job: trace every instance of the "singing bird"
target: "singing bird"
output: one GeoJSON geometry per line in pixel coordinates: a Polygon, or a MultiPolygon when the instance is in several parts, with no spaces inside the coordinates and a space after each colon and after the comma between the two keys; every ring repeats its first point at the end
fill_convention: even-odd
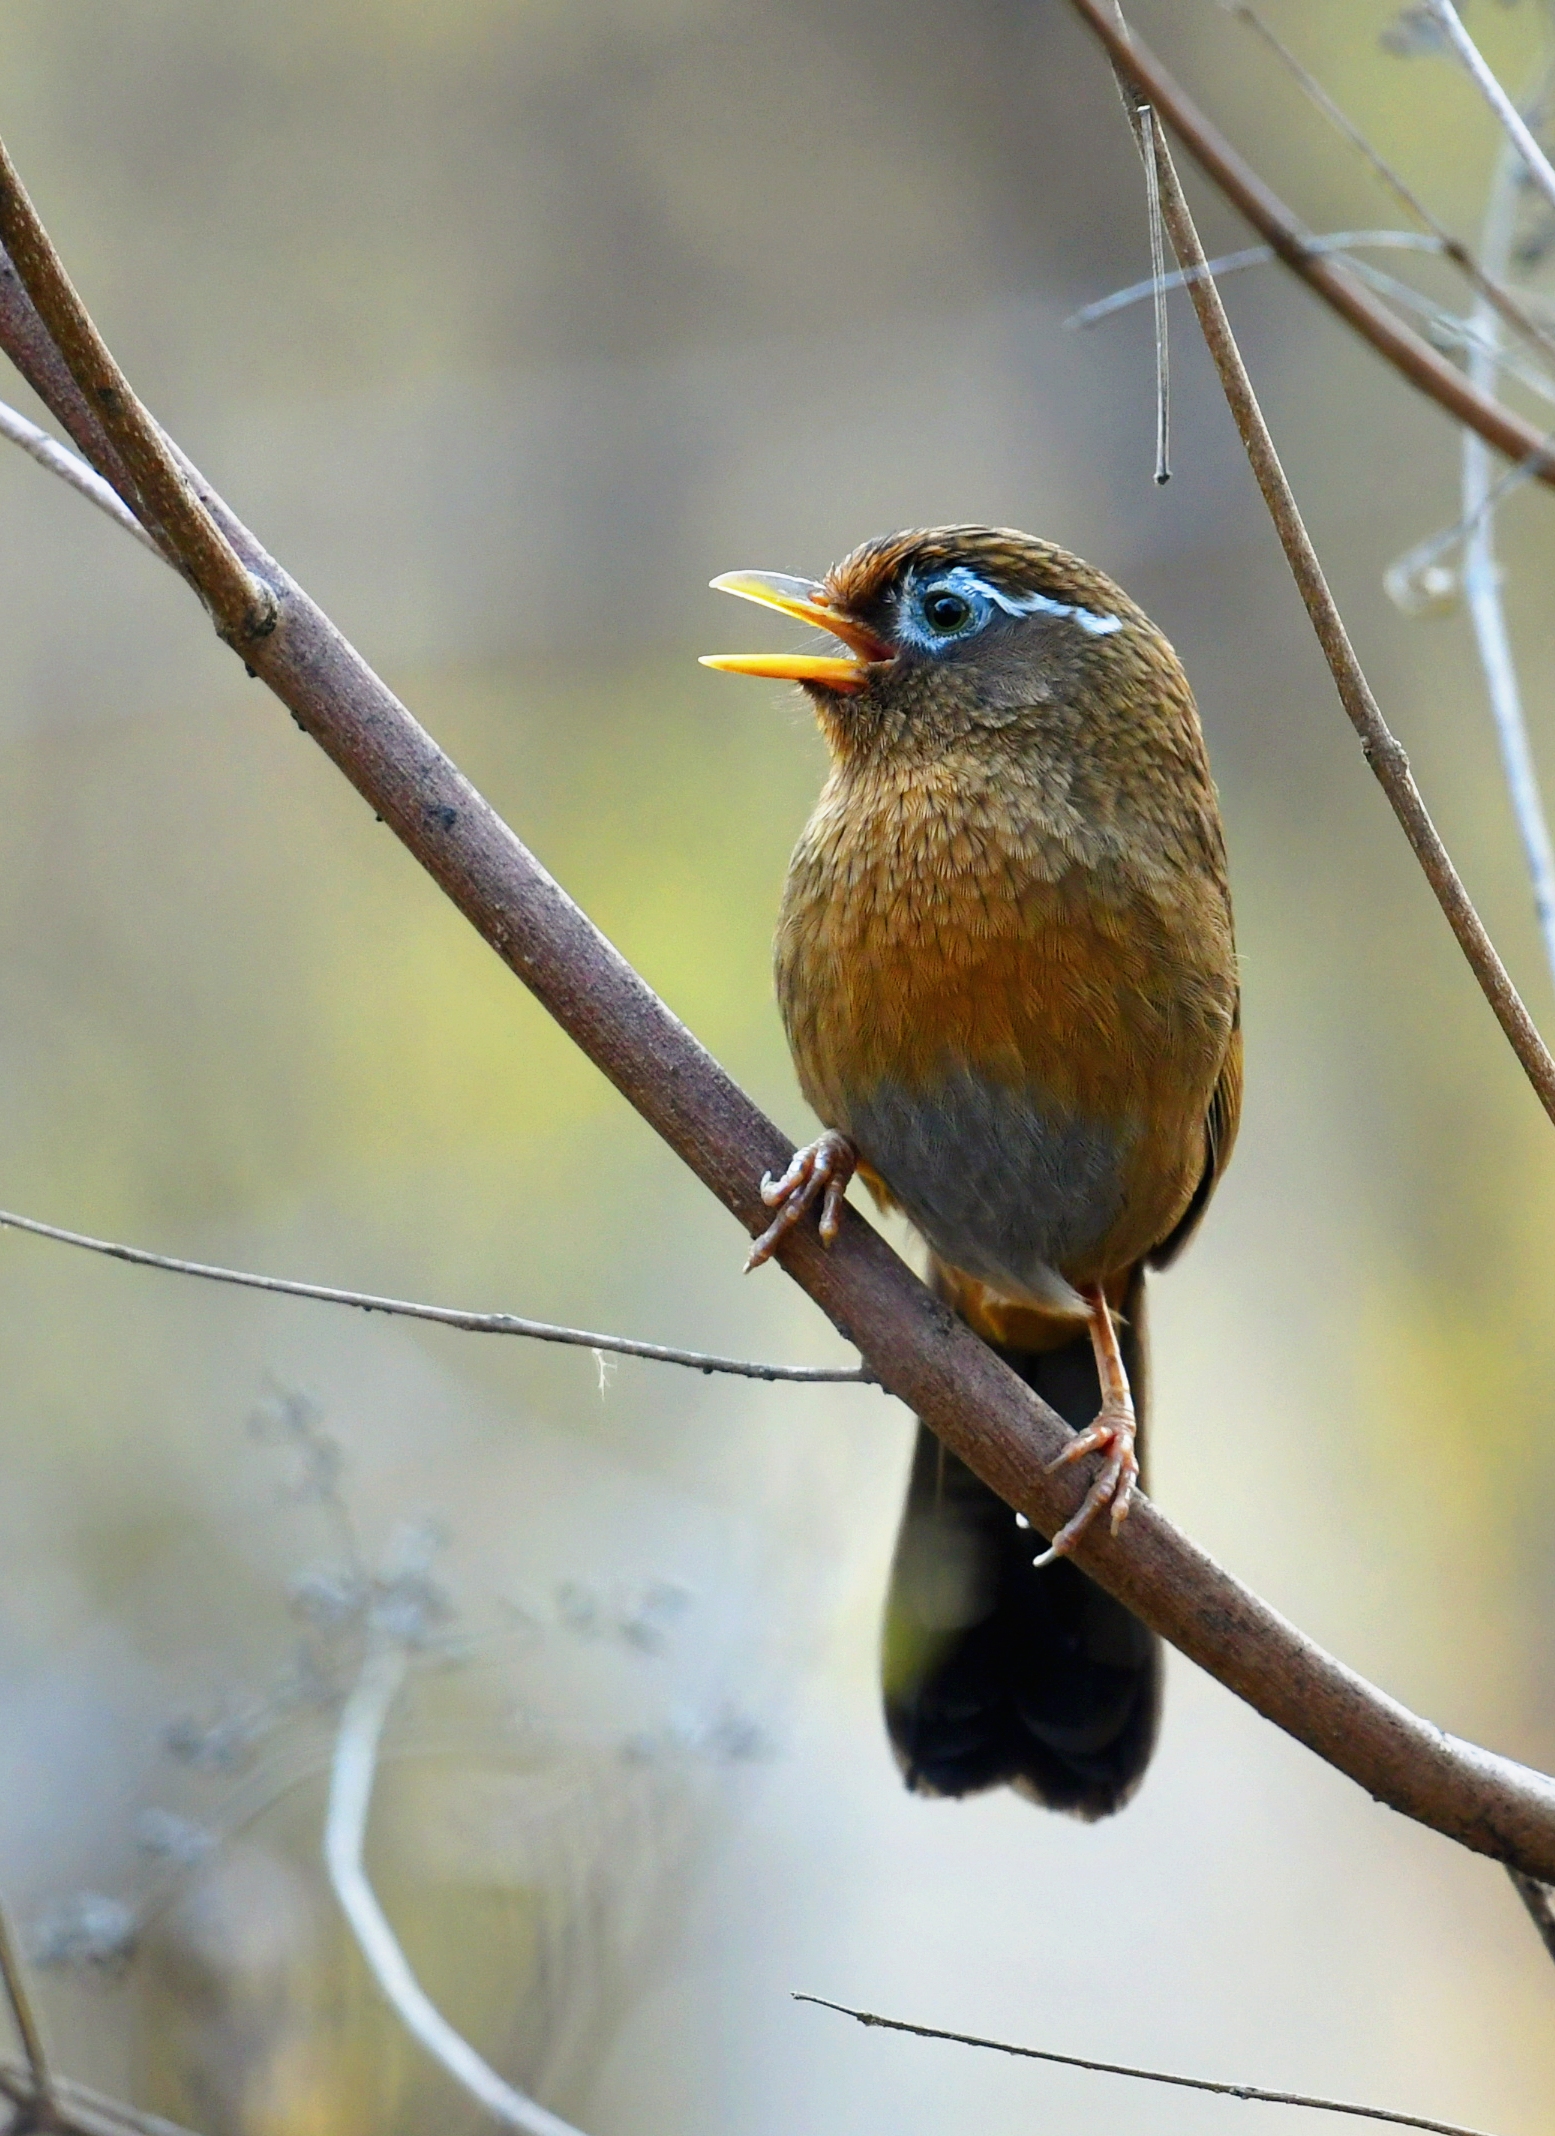
{"type": "Polygon", "coordinates": [[[818,581],[735,572],[711,583],[827,631],[837,651],[707,657],[709,666],[803,685],[829,750],[830,772],[787,873],[774,953],[778,999],[802,1089],[825,1131],[762,1189],[776,1216],[750,1255],[754,1266],[816,1205],[829,1243],[855,1171],[883,1207],[902,1210],[927,1244],[934,1287],[1077,1432],[1063,1459],[1101,1456],[1081,1510],[1047,1545],[920,1424],[885,1614],[882,1681],[888,1731],[909,1788],[950,1797],[1005,1783],[1049,1806],[1093,1820],[1122,1806],[1143,1776],[1159,1723],[1161,1656],[1154,1636],[1067,1558],[1084,1527],[1103,1510],[1118,1528],[1138,1481],[1146,1390],[1145,1271],[1169,1263],[1195,1229],[1230,1154],[1239,1116],[1242,1060],[1237,971],[1222,825],[1193,695],[1172,646],[1113,580],[1058,546],[1009,529],[954,525],[868,541],[818,581]]]}

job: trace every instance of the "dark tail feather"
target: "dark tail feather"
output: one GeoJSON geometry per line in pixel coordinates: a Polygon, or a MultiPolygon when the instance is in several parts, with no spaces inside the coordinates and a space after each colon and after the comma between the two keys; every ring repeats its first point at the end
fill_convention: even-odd
{"type": "MultiPolygon", "coordinates": [[[[910,1789],[954,1797],[1006,1783],[1048,1807],[1093,1820],[1121,1808],[1136,1789],[1153,1750],[1161,1708],[1161,1645],[1139,1620],[1067,1560],[1035,1572],[1031,1561],[1046,1545],[921,1424],[887,1600],[883,1647],[884,1701],[888,1732],[910,1789]]],[[[1089,1336],[1076,1342],[1051,1352],[999,1351],[1014,1370],[1077,1429],[1091,1421],[1101,1403],[1089,1336]]],[[[1142,1270],[1133,1283],[1120,1339],[1142,1427],[1147,1389],[1142,1270]]]]}

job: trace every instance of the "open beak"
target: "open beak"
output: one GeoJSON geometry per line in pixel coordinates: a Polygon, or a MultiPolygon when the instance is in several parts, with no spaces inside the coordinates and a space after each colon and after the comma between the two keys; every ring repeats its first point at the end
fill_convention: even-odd
{"type": "Polygon", "coordinates": [[[829,606],[822,585],[777,573],[737,572],[715,577],[710,586],[758,603],[815,626],[852,649],[849,656],[788,654],[702,655],[701,664],[727,672],[814,685],[842,694],[855,694],[865,686],[869,666],[893,658],[893,647],[855,620],[829,606]]]}

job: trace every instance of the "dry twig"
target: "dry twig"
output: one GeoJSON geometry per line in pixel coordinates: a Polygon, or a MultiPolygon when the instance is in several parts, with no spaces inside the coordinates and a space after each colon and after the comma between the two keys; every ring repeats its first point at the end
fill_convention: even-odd
{"type": "MultiPolygon", "coordinates": [[[[1555,1122],[1555,1062],[1521,1000],[1461,880],[1416,785],[1405,752],[1388,727],[1357,658],[1278,457],[1225,312],[1166,142],[1158,132],[1158,172],[1162,210],[1202,331],[1250,463],[1346,712],[1360,739],[1364,755],[1384,791],[1470,967],[1547,1114],[1555,1122]]],[[[1132,39],[1089,0],[1074,0],[1120,72],[1134,79],[1132,39]]],[[[1143,72],[1135,84],[1145,94],[1149,85],[1143,72]]]]}
{"type": "Polygon", "coordinates": [[[26,2060],[31,2097],[26,2110],[34,2125],[43,2130],[57,2125],[55,2088],[22,1966],[5,1909],[0,1904],[0,1975],[18,2039],[26,2060]]]}
{"type": "Polygon", "coordinates": [[[1502,277],[1487,270],[1464,243],[1447,230],[1410,185],[1376,147],[1247,0],[1221,0],[1228,12],[1254,30],[1284,65],[1314,105],[1369,163],[1378,176],[1436,241],[1442,254],[1454,263],[1475,290],[1515,332],[1539,344],[1547,353],[1555,354],[1555,334],[1526,310],[1502,277]]]}
{"type": "Polygon", "coordinates": [[[1277,255],[1404,376],[1457,421],[1469,425],[1512,461],[1533,457],[1541,480],[1555,486],[1555,455],[1547,451],[1538,432],[1518,414],[1474,388],[1461,373],[1371,295],[1350,272],[1314,248],[1312,234],[1212,124],[1137,36],[1122,37],[1114,26],[1105,0],[1071,0],[1071,4],[1104,45],[1137,92],[1151,103],[1215,185],[1273,247],[1277,255]]]}
{"type": "Polygon", "coordinates": [[[52,337],[115,447],[135,489],[124,500],[178,561],[209,608],[221,634],[236,646],[266,633],[274,625],[275,601],[269,588],[246,569],[189,486],[158,426],[142,406],[80,301],[3,145],[0,141],[0,243],[34,296],[44,291],[52,337]]]}
{"type": "Polygon", "coordinates": [[[20,2136],[27,2128],[52,2130],[59,2136],[194,2136],[191,2131],[160,2116],[127,2105],[68,2079],[57,2079],[51,2103],[52,2120],[44,2121],[38,2117],[37,2096],[28,2071],[15,2065],[0,2062],[0,2093],[19,2115],[6,2136],[20,2136]]]}
{"type": "Polygon", "coordinates": [[[137,1266],[375,1313],[417,1319],[467,1332],[515,1336],[688,1368],[707,1374],[723,1374],[770,1382],[877,1384],[872,1374],[859,1367],[794,1366],[747,1360],[677,1348],[495,1312],[480,1312],[425,1304],[201,1263],[75,1232],[0,1209],[0,1226],[82,1249],[137,1266]]]}
{"type": "Polygon", "coordinates": [[[160,548],[109,484],[86,463],[13,408],[0,403],[0,434],[80,493],[163,561],[168,561],[160,548]]]}
{"type": "Polygon", "coordinates": [[[1466,30],[1451,0],[1426,0],[1455,53],[1475,83],[1522,160],[1533,183],[1555,209],[1555,171],[1533,133],[1466,30]]]}
{"type": "Polygon", "coordinates": [[[403,1649],[386,1641],[371,1646],[360,1676],[342,1710],[333,1762],[324,1841],[325,1862],[335,1894],[377,1984],[406,2029],[495,2120],[534,2136],[579,2136],[577,2129],[504,2081],[445,2019],[418,1982],[372,1888],[363,1863],[367,1824],[383,1728],[404,1680],[406,1665],[403,1649]]]}
{"type": "MultiPolygon", "coordinates": [[[[248,568],[276,589],[280,609],[275,631],[245,648],[247,661],[547,1010],[753,1237],[770,1221],[758,1182],[785,1168],[793,1149],[548,874],[316,606],[184,461],[204,505],[248,568]]],[[[1230,1689],[1382,1801],[1469,1847],[1555,1881],[1555,1781],[1426,1724],[1325,1653],[1194,1546],[1143,1498],[1122,1533],[1091,1531],[1076,1558],[1113,1595],[1230,1689]]],[[[1077,1509],[1087,1478],[1049,1467],[1073,1435],[979,1338],[932,1296],[866,1220],[851,1209],[830,1252],[808,1226],[790,1232],[776,1257],[899,1398],[999,1495],[1049,1535],[1077,1509]]],[[[0,264],[0,343],[98,469],[112,479],[119,456],[21,283],[0,264]]]]}
{"type": "Polygon", "coordinates": [[[866,2027],[884,2029],[1096,2073],[1109,2074],[1241,2100],[1311,2109],[1428,2132],[1430,2136],[1484,2136],[1479,2132],[1458,2124],[1311,2095],[1271,2090],[1253,2085],[1215,2081],[1022,2046],[876,2015],[813,1995],[796,1993],[792,1999],[847,2015],[866,2027]]]}

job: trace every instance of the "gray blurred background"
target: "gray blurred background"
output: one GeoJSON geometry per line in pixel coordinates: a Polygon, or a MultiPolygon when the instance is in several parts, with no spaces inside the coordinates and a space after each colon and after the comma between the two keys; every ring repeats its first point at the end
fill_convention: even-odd
{"type": "MultiPolygon", "coordinates": [[[[1176,479],[1152,487],[1149,321],[1139,310],[1083,335],[1062,321],[1147,265],[1138,171],[1104,63],[1059,0],[279,0],[261,7],[12,0],[0,14],[0,126],[105,333],[169,429],[690,1025],[796,1136],[806,1129],[771,1000],[767,940],[787,854],[822,771],[807,713],[778,690],[699,671],[696,652],[749,641],[706,579],[738,565],[811,573],[870,533],[949,518],[1016,522],[1116,573],[1173,637],[1196,684],[1226,805],[1245,966],[1249,1098],[1239,1153],[1199,1245],[1156,1291],[1156,1494],[1196,1537],[1321,1641],[1446,1726],[1547,1768],[1555,1761],[1555,1327],[1549,1309],[1555,1145],[1358,757],[1183,307],[1176,321],[1176,479]]],[[[0,1889],[46,1947],[87,1961],[43,1976],[47,2029],[68,2070],[223,2136],[484,2127],[387,2017],[346,1945],[317,1861],[323,1778],[352,1629],[330,1614],[343,1552],[321,1433],[364,1561],[415,1582],[429,1643],[387,1739],[369,1860],[414,1963],[480,2049],[595,2136],[1228,2129],[1247,2109],[864,2032],[788,1999],[799,1988],[927,2022],[1532,2132],[1555,2077],[1550,1968],[1501,1873],[1394,1818],[1179,1663],[1157,1766],[1126,1816],[1085,1830],[1000,1796],[949,1806],[902,1793],[876,1715],[874,1642],[911,1426],[875,1392],[742,1385],[213,1290],[0,1234],[0,1889]]],[[[17,454],[0,454],[0,1202],[61,1223],[244,1266],[786,1359],[841,1361],[832,1333],[775,1270],[742,1282],[738,1232],[554,1030],[151,559],[17,454]]],[[[1382,593],[1384,566],[1456,512],[1455,434],[1310,299],[1267,269],[1227,288],[1272,423],[1367,666],[1482,909],[1546,1029],[1555,1018],[1465,621],[1404,618],[1382,593]]],[[[1380,0],[1270,0],[1269,14],[1451,223],[1475,230],[1497,145],[1484,108],[1444,61],[1385,54],[1380,0]]],[[[1316,228],[1389,223],[1397,213],[1245,34],[1206,0],[1155,1],[1138,24],[1316,228]]],[[[1539,749],[1552,765],[1551,498],[1527,489],[1502,514],[1509,598],[1539,749]]],[[[1468,11],[1508,82],[1535,64],[1535,2],[1468,11]]],[[[1211,246],[1244,234],[1199,188],[1211,246]]]]}

